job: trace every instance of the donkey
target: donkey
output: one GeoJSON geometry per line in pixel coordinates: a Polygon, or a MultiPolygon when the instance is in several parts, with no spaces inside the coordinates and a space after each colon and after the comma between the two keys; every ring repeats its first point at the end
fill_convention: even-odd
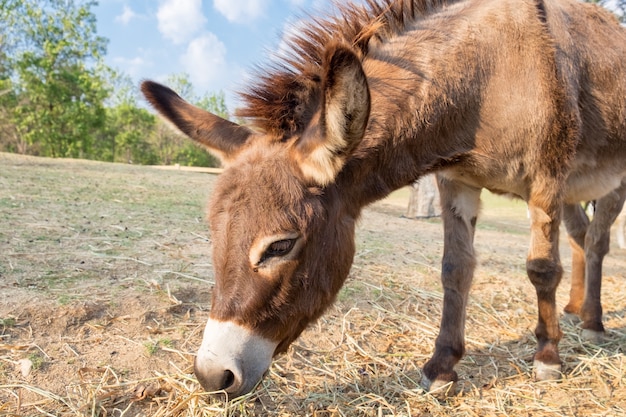
{"type": "MultiPolygon", "coordinates": [[[[167,87],[145,80],[141,89],[149,102],[181,131],[220,157],[226,169],[217,181],[209,209],[215,278],[210,315],[193,369],[201,385],[208,391],[224,391],[232,397],[250,392],[266,372],[274,356],[284,351],[332,302],[352,267],[355,225],[363,207],[431,172],[438,173],[444,230],[442,277],[444,296],[440,330],[432,358],[424,364],[422,385],[432,391],[459,379],[454,367],[463,355],[466,307],[476,261],[472,244],[482,188],[524,199],[529,205],[531,238],[526,267],[538,299],[537,350],[533,358],[537,379],[559,378],[561,366],[557,343],[562,338],[554,295],[562,275],[557,238],[563,209],[574,230],[574,202],[597,199],[618,188],[626,173],[626,34],[613,16],[597,7],[572,0],[367,0],[364,5],[348,4],[338,6],[337,14],[314,18],[289,40],[292,49],[258,72],[258,80],[242,93],[244,105],[239,112],[251,125],[239,125],[192,106],[167,87]]],[[[584,325],[600,333],[598,309],[578,308],[578,298],[570,310],[583,312],[584,325]]],[[[600,301],[596,279],[585,288],[590,305],[600,301]]],[[[582,248],[578,234],[572,239],[582,248]]]]}

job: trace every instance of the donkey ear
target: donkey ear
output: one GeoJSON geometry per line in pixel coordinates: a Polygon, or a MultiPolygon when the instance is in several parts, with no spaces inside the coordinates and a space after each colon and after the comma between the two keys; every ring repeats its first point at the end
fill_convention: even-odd
{"type": "Polygon", "coordinates": [[[370,111],[370,97],[367,79],[358,56],[345,46],[336,46],[328,51],[323,64],[325,73],[322,85],[322,104],[319,124],[316,129],[311,129],[305,132],[298,145],[300,167],[305,176],[320,185],[326,185],[332,182],[343,167],[346,161],[361,141],[367,125],[370,111]]]}
{"type": "Polygon", "coordinates": [[[205,146],[225,163],[231,160],[246,143],[253,133],[250,129],[236,124],[188,103],[172,90],[167,87],[151,81],[144,81],[141,85],[142,92],[151,105],[164,117],[171,122],[183,133],[195,141],[205,146]]]}

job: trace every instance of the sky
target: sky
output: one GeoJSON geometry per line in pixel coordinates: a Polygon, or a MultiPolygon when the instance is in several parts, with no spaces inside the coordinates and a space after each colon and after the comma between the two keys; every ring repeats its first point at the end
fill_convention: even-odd
{"type": "Polygon", "coordinates": [[[143,78],[164,82],[169,74],[188,73],[196,94],[224,92],[228,108],[232,112],[238,105],[236,91],[242,89],[253,70],[255,65],[262,64],[268,60],[269,52],[279,50],[282,33],[304,16],[305,12],[328,11],[331,6],[331,0],[101,0],[93,10],[96,15],[98,24],[98,34],[109,39],[106,61],[108,65],[129,75],[137,85],[143,78]]]}
{"type": "Polygon", "coordinates": [[[169,74],[188,73],[197,95],[224,91],[228,108],[232,111],[237,104],[235,91],[241,89],[256,65],[266,62],[270,53],[280,47],[281,34],[287,29],[288,25],[298,21],[307,12],[315,10],[329,10],[331,0],[100,0],[99,5],[92,9],[97,18],[98,34],[109,39],[106,63],[131,77],[135,83],[148,79],[164,82],[169,74]]]}

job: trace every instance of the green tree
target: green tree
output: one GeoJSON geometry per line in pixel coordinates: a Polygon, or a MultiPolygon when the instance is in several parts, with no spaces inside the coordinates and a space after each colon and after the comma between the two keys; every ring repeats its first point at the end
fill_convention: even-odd
{"type": "Polygon", "coordinates": [[[195,103],[197,106],[202,108],[215,114],[227,119],[229,118],[229,114],[226,103],[224,94],[221,90],[220,92],[212,94],[206,94],[197,99],[195,103]]]}
{"type": "Polygon", "coordinates": [[[147,138],[154,132],[156,125],[155,117],[145,109],[137,107],[131,103],[124,103],[112,108],[108,109],[108,120],[112,125],[117,127],[114,138],[115,149],[113,155],[116,162],[134,163],[143,164],[155,164],[159,163],[157,155],[147,138]]]}
{"type": "Polygon", "coordinates": [[[10,52],[14,50],[14,37],[8,35],[12,32],[11,24],[8,19],[9,12],[16,6],[7,0],[0,0],[0,150],[6,150],[14,152],[25,150],[24,144],[19,144],[19,137],[13,121],[13,114],[12,110],[17,106],[17,102],[11,78],[11,65],[9,57],[10,52]]]}
{"type": "Polygon", "coordinates": [[[159,163],[157,155],[150,143],[149,139],[156,129],[156,117],[146,109],[140,107],[138,103],[139,95],[138,89],[128,75],[113,71],[109,81],[112,94],[107,101],[107,119],[101,142],[103,149],[100,154],[108,156],[106,160],[118,162],[146,164],[154,164],[159,163]]]}
{"type": "Polygon", "coordinates": [[[5,59],[14,107],[3,106],[6,118],[12,121],[16,134],[22,142],[28,144],[31,152],[58,157],[93,157],[93,147],[98,131],[104,125],[105,117],[104,101],[109,93],[106,88],[103,74],[107,68],[101,63],[106,51],[106,39],[96,35],[96,20],[91,10],[96,1],[46,0],[4,0],[0,19],[7,30],[2,36],[6,44],[5,59]]]}

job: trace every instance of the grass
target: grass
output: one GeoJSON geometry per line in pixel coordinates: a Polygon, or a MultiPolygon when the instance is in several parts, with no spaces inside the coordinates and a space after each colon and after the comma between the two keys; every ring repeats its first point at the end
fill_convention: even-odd
{"type": "Polygon", "coordinates": [[[32,369],[37,370],[41,369],[45,362],[45,360],[41,354],[33,353],[28,355],[28,358],[32,364],[32,369]]]}
{"type": "MultiPolygon", "coordinates": [[[[210,238],[204,220],[204,206],[215,178],[209,175],[84,161],[55,160],[0,154],[0,360],[0,415],[15,416],[317,416],[537,416],[626,416],[626,301],[623,254],[614,247],[605,262],[603,291],[608,341],[601,347],[581,340],[577,322],[562,320],[563,339],[559,348],[565,364],[563,379],[557,382],[534,382],[531,365],[535,344],[532,334],[536,318],[534,290],[525,276],[524,262],[528,239],[524,204],[485,194],[475,242],[480,258],[467,315],[467,353],[459,365],[459,395],[441,401],[420,390],[421,368],[432,353],[443,299],[438,279],[442,245],[440,220],[402,220],[404,190],[364,211],[358,228],[356,261],[335,305],[278,359],[253,394],[225,403],[203,393],[191,371],[208,312],[213,274],[209,256],[210,238]],[[14,370],[21,359],[40,360],[38,368],[25,378],[14,370]]],[[[568,274],[557,294],[560,309],[567,303],[568,274]]],[[[567,243],[563,236],[564,267],[568,269],[567,243]]]]}
{"type": "Polygon", "coordinates": [[[177,244],[176,240],[182,228],[202,230],[203,205],[209,191],[206,182],[188,183],[184,174],[141,169],[136,167],[69,161],[65,164],[43,160],[29,164],[29,158],[21,162],[5,154],[2,165],[14,162],[10,169],[2,168],[2,215],[4,227],[0,231],[0,241],[10,242],[10,247],[0,255],[0,264],[9,265],[10,275],[17,286],[48,291],[73,287],[77,281],[100,280],[103,273],[122,274],[115,279],[124,279],[138,269],[133,267],[158,265],[162,250],[177,244]],[[123,262],[130,267],[128,271],[116,267],[123,262]],[[163,237],[170,240],[162,243],[163,237]]]}
{"type": "Polygon", "coordinates": [[[16,322],[15,318],[11,317],[6,317],[8,318],[0,318],[0,327],[7,328],[9,328],[15,326],[16,322]]]}
{"type": "Polygon", "coordinates": [[[172,349],[173,345],[173,341],[168,338],[162,338],[155,341],[148,341],[144,342],[144,346],[148,355],[148,356],[152,356],[156,354],[162,347],[172,349]]]}

